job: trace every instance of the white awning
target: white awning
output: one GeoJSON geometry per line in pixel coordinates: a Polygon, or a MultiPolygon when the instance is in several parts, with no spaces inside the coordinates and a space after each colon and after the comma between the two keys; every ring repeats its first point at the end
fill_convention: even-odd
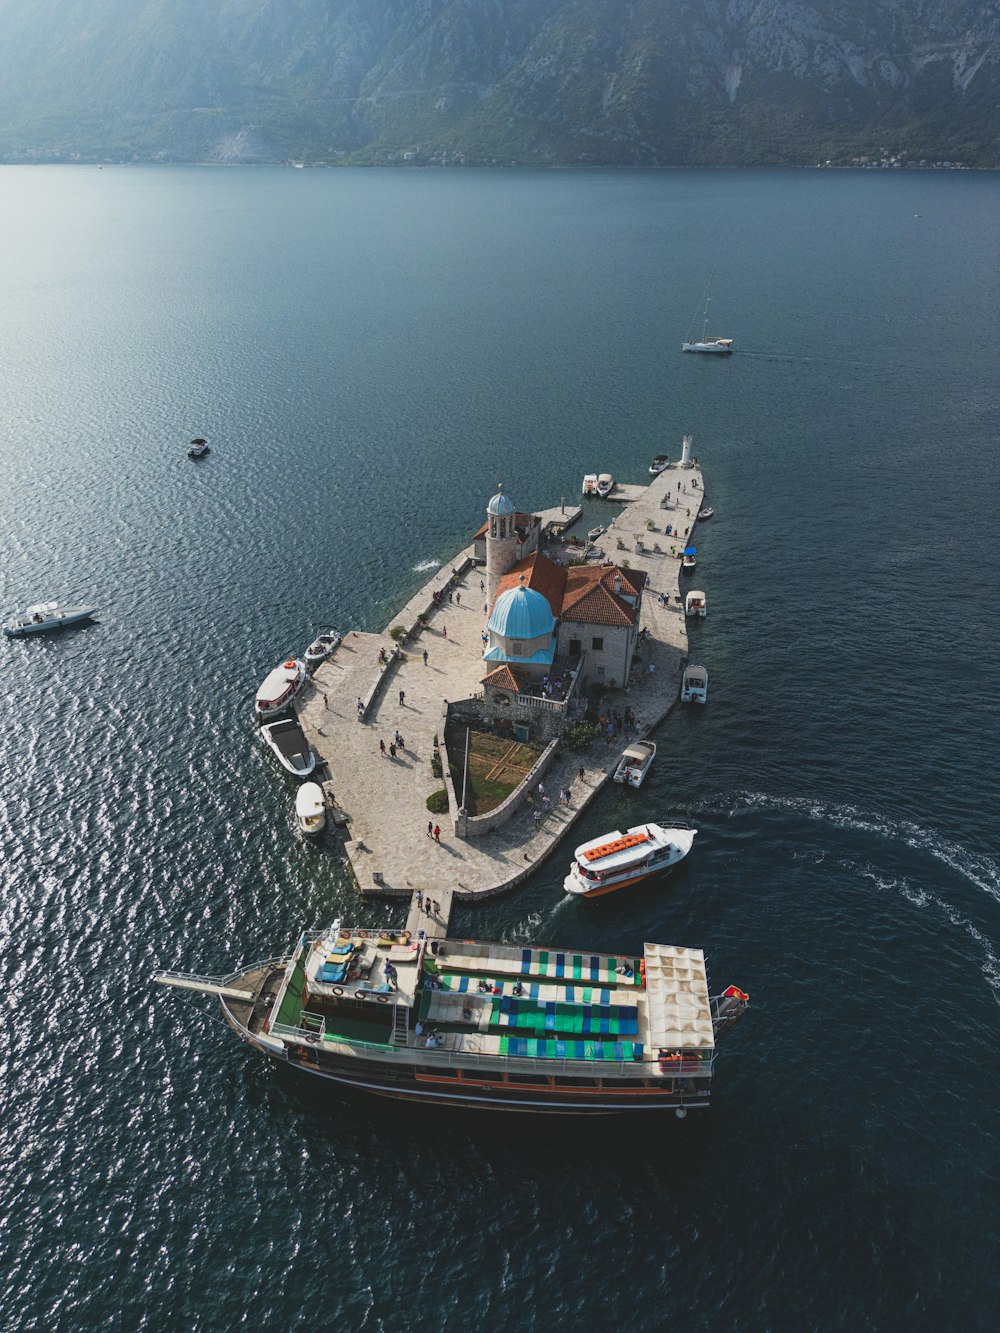
{"type": "Polygon", "coordinates": [[[644,947],[646,967],[646,991],[648,1022],[648,1038],[650,1047],[689,1050],[713,1050],[715,1043],[703,950],[647,943],[644,947]]]}

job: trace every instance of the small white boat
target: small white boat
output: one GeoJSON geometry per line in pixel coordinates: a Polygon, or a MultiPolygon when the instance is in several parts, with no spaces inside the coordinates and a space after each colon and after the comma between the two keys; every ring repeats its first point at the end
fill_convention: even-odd
{"type": "Polygon", "coordinates": [[[707,613],[706,595],[703,591],[692,590],[687,593],[685,601],[685,616],[692,618],[697,617],[704,618],[707,613]]]}
{"type": "Polygon", "coordinates": [[[586,474],[583,479],[582,490],[582,495],[588,495],[596,493],[597,485],[597,474],[586,474]]]}
{"type": "Polygon", "coordinates": [[[639,788],[646,778],[656,753],[657,748],[655,742],[643,740],[629,745],[624,751],[613,776],[613,782],[639,788]]]}
{"type": "Polygon", "coordinates": [[[692,338],[691,330],[695,327],[698,317],[696,313],[688,334],[688,340],[682,344],[682,351],[687,352],[723,354],[731,354],[733,350],[733,340],[728,338],[708,338],[707,331],[712,284],[714,279],[714,272],[709,278],[704,299],[703,326],[701,338],[692,338]]]}
{"type": "Polygon", "coordinates": [[[326,806],[322,789],[316,782],[306,782],[300,786],[296,794],[295,805],[296,817],[299,829],[305,835],[314,836],[322,833],[326,822],[326,806]]]}
{"type": "Polygon", "coordinates": [[[309,645],[304,655],[305,662],[311,666],[316,665],[327,659],[342,640],[342,636],[337,630],[330,633],[321,634],[309,645]]]}
{"type": "Polygon", "coordinates": [[[202,458],[207,455],[210,451],[209,443],[207,439],[201,437],[197,437],[190,442],[187,454],[190,459],[196,460],[202,458]]]}
{"type": "Polygon", "coordinates": [[[687,546],[682,553],[682,570],[690,573],[695,569],[697,564],[696,553],[696,548],[692,546],[687,546]]]}
{"type": "Polygon", "coordinates": [[[280,666],[271,671],[258,689],[255,701],[255,712],[260,719],[273,718],[287,708],[302,688],[307,678],[305,663],[297,659],[289,659],[280,666]]]}
{"type": "Polygon", "coordinates": [[[591,543],[596,541],[605,533],[605,528],[601,526],[598,526],[588,531],[588,539],[591,543]]]}
{"type": "Polygon", "coordinates": [[[3,624],[3,633],[10,638],[23,637],[57,631],[90,618],[95,614],[96,608],[84,606],[63,606],[54,601],[29,606],[23,613],[15,614],[10,620],[3,624]]]}
{"type": "Polygon", "coordinates": [[[697,830],[686,826],[664,827],[650,823],[629,829],[625,835],[617,830],[592,840],[576,848],[569,874],[564,881],[564,892],[575,896],[595,898],[639,882],[677,863],[690,852],[697,830]]]}
{"type": "Polygon", "coordinates": [[[669,461],[668,455],[656,455],[652,461],[648,469],[649,475],[658,475],[667,468],[669,461]]]}
{"type": "Polygon", "coordinates": [[[702,664],[690,664],[683,670],[680,695],[681,702],[693,702],[701,704],[705,704],[707,700],[708,676],[707,669],[702,664]]]}
{"type": "Polygon", "coordinates": [[[608,473],[603,473],[598,475],[596,486],[596,494],[602,498],[608,498],[613,490],[615,484],[612,475],[608,473]]]}
{"type": "Polygon", "coordinates": [[[713,507],[706,507],[698,512],[697,516],[699,520],[704,520],[709,519],[713,516],[715,511],[713,507]]]}
{"type": "Polygon", "coordinates": [[[291,716],[283,719],[262,725],[260,729],[261,738],[273,752],[284,769],[295,777],[306,778],[313,772],[316,766],[316,759],[296,718],[291,716]]]}

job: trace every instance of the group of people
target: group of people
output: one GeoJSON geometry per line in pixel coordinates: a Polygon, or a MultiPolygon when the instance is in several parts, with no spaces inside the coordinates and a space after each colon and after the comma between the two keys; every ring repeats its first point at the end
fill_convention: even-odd
{"type": "Polygon", "coordinates": [[[429,1026],[424,1024],[422,1020],[418,1019],[414,1028],[414,1032],[417,1037],[425,1036],[425,1047],[429,1049],[434,1049],[441,1046],[441,1037],[437,1030],[429,1026]]]}
{"type": "Polygon", "coordinates": [[[405,751],[405,745],[404,738],[398,729],[396,728],[392,742],[387,746],[384,739],[380,739],[379,744],[380,752],[381,756],[385,757],[387,753],[394,761],[397,757],[397,751],[405,751]]]}
{"type": "MultiPolygon", "coordinates": [[[[416,894],[418,912],[423,910],[426,914],[439,916],[441,910],[440,903],[418,890],[416,894]]],[[[440,832],[439,828],[435,827],[434,832],[439,835],[440,832]]]]}

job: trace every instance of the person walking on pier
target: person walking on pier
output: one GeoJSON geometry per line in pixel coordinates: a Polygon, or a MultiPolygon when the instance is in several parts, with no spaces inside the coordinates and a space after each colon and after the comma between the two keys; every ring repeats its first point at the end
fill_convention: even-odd
{"type": "Polygon", "coordinates": [[[389,746],[389,753],[392,760],[395,760],[397,756],[396,746],[393,741],[389,746]]]}
{"type": "Polygon", "coordinates": [[[423,902],[423,895],[421,890],[417,890],[416,895],[416,900],[418,911],[422,908],[423,902]]]}
{"type": "Polygon", "coordinates": [[[433,821],[428,821],[427,830],[427,837],[433,837],[433,821]]]}
{"type": "Polygon", "coordinates": [[[425,649],[423,652],[423,663],[426,668],[428,661],[428,651],[425,649]]]}
{"type": "Polygon", "coordinates": [[[380,751],[381,756],[384,757],[386,753],[386,745],[384,739],[380,739],[379,743],[380,751]]]}
{"type": "Polygon", "coordinates": [[[328,696],[325,692],[323,695],[324,709],[327,710],[329,709],[328,696]]]}
{"type": "Polygon", "coordinates": [[[433,834],[435,841],[440,844],[440,827],[437,825],[434,826],[433,834]]]}
{"type": "Polygon", "coordinates": [[[399,705],[404,707],[405,703],[405,691],[401,689],[399,692],[399,705]]]}

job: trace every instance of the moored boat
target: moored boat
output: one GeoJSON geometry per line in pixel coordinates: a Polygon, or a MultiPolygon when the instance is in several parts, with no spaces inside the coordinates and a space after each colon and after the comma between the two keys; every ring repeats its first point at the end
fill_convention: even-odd
{"type": "Polygon", "coordinates": [[[684,549],[682,556],[682,567],[683,571],[690,573],[696,568],[697,562],[697,549],[693,546],[689,546],[684,549]]]}
{"type": "Polygon", "coordinates": [[[680,695],[680,702],[692,702],[703,704],[707,703],[708,673],[704,665],[691,663],[685,667],[682,676],[680,695]]]}
{"type": "Polygon", "coordinates": [[[709,1105],[718,1039],[745,1013],[749,997],[735,986],[712,997],[702,950],[647,942],[638,956],[450,940],[412,940],[393,931],[342,926],[336,921],[327,930],[303,932],[287,957],[251,965],[218,979],[171,971],[154,974],[156,982],[219,996],[226,1022],[254,1049],[280,1063],[336,1085],[424,1104],[525,1112],[575,1114],[673,1110],[679,1115],[709,1105]]]}
{"type": "Polygon", "coordinates": [[[587,474],[583,477],[582,490],[582,495],[588,495],[596,493],[597,483],[597,474],[587,474]]]}
{"type": "Polygon", "coordinates": [[[615,484],[611,473],[603,473],[598,475],[596,486],[596,494],[602,498],[608,498],[613,490],[615,484]]]}
{"type": "Polygon", "coordinates": [[[600,897],[642,881],[674,865],[690,852],[697,830],[685,825],[665,827],[651,822],[630,829],[624,834],[617,830],[594,839],[576,848],[569,875],[564,879],[564,889],[568,894],[588,898],[600,897]]]}
{"type": "Polygon", "coordinates": [[[691,590],[687,594],[685,600],[685,615],[690,618],[705,618],[707,611],[706,594],[702,591],[691,590]]]}
{"type": "Polygon", "coordinates": [[[656,743],[648,740],[641,740],[632,743],[624,751],[613,776],[613,782],[639,788],[646,778],[656,753],[656,743]]]}
{"type": "Polygon", "coordinates": [[[261,738],[272,751],[284,769],[297,778],[307,778],[316,768],[316,758],[293,711],[285,717],[263,724],[260,729],[261,738]]]}
{"type": "Polygon", "coordinates": [[[322,788],[316,782],[306,782],[301,785],[296,793],[295,807],[298,826],[303,835],[316,836],[323,832],[326,822],[326,805],[322,788]]]}
{"type": "Polygon", "coordinates": [[[17,613],[2,626],[4,635],[10,638],[15,638],[54,632],[89,619],[95,614],[96,608],[85,606],[64,606],[56,602],[52,601],[28,606],[23,613],[17,613]]]}
{"type": "Polygon", "coordinates": [[[288,707],[306,682],[307,676],[305,663],[297,659],[289,659],[271,671],[257,690],[255,702],[255,710],[258,718],[274,718],[288,707]]]}
{"type": "Polygon", "coordinates": [[[657,475],[667,468],[669,463],[669,456],[660,454],[654,457],[648,469],[649,475],[657,475]]]}
{"type": "Polygon", "coordinates": [[[342,635],[336,631],[318,635],[305,651],[304,658],[306,664],[311,666],[317,665],[327,659],[342,640],[342,635]]]}
{"type": "Polygon", "coordinates": [[[588,531],[588,540],[591,542],[596,542],[604,533],[606,529],[602,526],[597,526],[588,531]]]}
{"type": "Polygon", "coordinates": [[[697,517],[701,520],[706,520],[711,518],[715,512],[713,507],[707,507],[699,510],[697,517]]]}

